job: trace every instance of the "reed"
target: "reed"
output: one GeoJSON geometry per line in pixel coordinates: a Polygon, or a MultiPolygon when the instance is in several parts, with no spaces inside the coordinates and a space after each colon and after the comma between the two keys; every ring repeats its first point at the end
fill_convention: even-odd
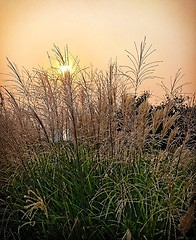
{"type": "MultiPolygon", "coordinates": [[[[196,164],[195,153],[195,99],[186,98],[181,91],[182,85],[178,85],[182,76],[179,70],[176,75],[170,89],[162,83],[161,87],[165,90],[165,99],[157,107],[149,103],[150,93],[144,92],[139,94],[138,89],[144,80],[156,78],[155,69],[160,61],[148,62],[148,58],[155,51],[143,40],[139,48],[135,43],[136,57],[127,50],[130,66],[119,67],[116,62],[110,64],[106,72],[84,68],[80,68],[79,60],[71,55],[67,46],[63,53],[58,46],[54,45],[53,56],[48,55],[51,66],[49,70],[34,68],[31,72],[26,69],[19,70],[16,65],[8,59],[8,65],[11,71],[12,84],[2,87],[0,93],[0,134],[1,182],[1,239],[38,239],[42,238],[51,239],[120,239],[178,239],[181,233],[178,225],[182,216],[188,211],[188,197],[190,192],[194,191],[195,169],[196,164]],[[68,65],[72,62],[72,71],[61,72],[58,67],[68,65]]],[[[191,227],[195,232],[194,223],[191,219],[191,227]]],[[[183,235],[189,235],[188,231],[183,231],[183,235]]]]}

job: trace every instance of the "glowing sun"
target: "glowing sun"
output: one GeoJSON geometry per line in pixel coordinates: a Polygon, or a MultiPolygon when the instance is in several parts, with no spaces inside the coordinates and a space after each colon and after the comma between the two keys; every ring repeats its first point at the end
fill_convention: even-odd
{"type": "Polygon", "coordinates": [[[61,65],[59,69],[61,73],[71,73],[72,69],[73,68],[69,65],[62,65],[62,67],[61,65]]]}

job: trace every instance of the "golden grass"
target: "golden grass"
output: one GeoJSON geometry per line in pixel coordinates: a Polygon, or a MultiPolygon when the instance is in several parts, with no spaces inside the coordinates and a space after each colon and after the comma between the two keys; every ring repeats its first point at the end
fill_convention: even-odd
{"type": "MultiPolygon", "coordinates": [[[[152,106],[148,101],[149,93],[137,94],[138,87],[146,78],[150,78],[152,73],[154,74],[154,67],[153,63],[145,62],[147,58],[151,53],[151,46],[145,50],[146,44],[145,39],[140,47],[141,55],[138,55],[138,59],[128,52],[131,62],[136,68],[128,68],[131,72],[127,71],[123,73],[122,68],[118,67],[117,63],[110,64],[108,69],[105,73],[98,71],[94,71],[80,68],[78,59],[71,56],[67,48],[64,54],[64,56],[56,45],[54,49],[55,57],[60,65],[69,63],[69,58],[73,58],[75,72],[67,72],[63,74],[53,67],[48,71],[39,68],[35,68],[30,72],[24,68],[21,73],[17,68],[15,64],[8,60],[8,65],[11,70],[11,74],[13,78],[12,84],[14,91],[8,87],[1,88],[0,98],[1,106],[0,116],[1,114],[0,127],[2,133],[0,139],[1,153],[2,157],[8,161],[19,161],[23,163],[24,159],[24,154],[33,144],[63,141],[72,141],[77,145],[80,141],[95,147],[101,157],[105,155],[120,159],[121,154],[127,154],[127,161],[132,161],[134,157],[134,153],[138,151],[142,154],[146,154],[147,151],[158,150],[163,140],[167,152],[174,151],[177,147],[182,129],[177,125],[178,119],[182,117],[181,109],[185,106],[183,101],[179,102],[180,97],[179,92],[179,87],[174,88],[181,76],[179,70],[173,83],[171,91],[162,83],[162,87],[169,93],[164,103],[157,107],[152,106]],[[171,113],[177,106],[181,110],[171,114],[171,113]],[[136,76],[131,75],[131,83],[128,73],[133,74],[135,70],[136,76]],[[135,80],[135,87],[133,92],[130,90],[135,80]],[[139,65],[139,56],[141,61],[139,65]],[[150,73],[148,76],[148,69],[150,73]]],[[[182,142],[188,142],[192,130],[187,128],[192,120],[192,115],[190,110],[195,108],[195,101],[189,99],[186,114],[186,120],[183,120],[185,135],[182,142]]],[[[158,62],[153,62],[156,66],[158,62]]]]}

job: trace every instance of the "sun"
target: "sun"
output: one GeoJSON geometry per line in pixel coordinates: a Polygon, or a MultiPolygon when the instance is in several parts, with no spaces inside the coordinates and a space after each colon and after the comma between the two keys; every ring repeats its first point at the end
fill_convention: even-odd
{"type": "Polygon", "coordinates": [[[59,69],[60,71],[60,72],[64,74],[65,73],[71,73],[72,69],[73,68],[69,65],[62,65],[62,67],[61,65],[59,69]]]}

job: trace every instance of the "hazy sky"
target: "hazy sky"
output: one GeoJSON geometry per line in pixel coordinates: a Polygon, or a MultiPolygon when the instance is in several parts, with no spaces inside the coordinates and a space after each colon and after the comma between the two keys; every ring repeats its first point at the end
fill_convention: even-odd
{"type": "MultiPolygon", "coordinates": [[[[0,0],[0,10],[1,14],[0,27],[0,72],[7,73],[8,69],[6,66],[6,56],[20,67],[24,66],[30,69],[39,65],[48,67],[47,51],[51,52],[54,43],[62,48],[67,44],[72,54],[79,57],[82,66],[90,66],[91,63],[95,68],[103,69],[107,68],[109,60],[117,58],[119,65],[123,65],[129,63],[124,49],[134,52],[134,42],[139,43],[147,35],[147,43],[157,49],[154,55],[155,59],[164,61],[162,62],[156,73],[164,78],[165,84],[169,84],[170,76],[174,76],[179,67],[185,75],[184,82],[193,82],[186,88],[186,92],[196,92],[196,0],[97,0],[0,0]]],[[[159,95],[157,81],[152,80],[144,83],[143,87],[148,90],[152,90],[154,95],[159,95]]],[[[5,76],[0,75],[0,80],[5,79],[5,76]]]]}

